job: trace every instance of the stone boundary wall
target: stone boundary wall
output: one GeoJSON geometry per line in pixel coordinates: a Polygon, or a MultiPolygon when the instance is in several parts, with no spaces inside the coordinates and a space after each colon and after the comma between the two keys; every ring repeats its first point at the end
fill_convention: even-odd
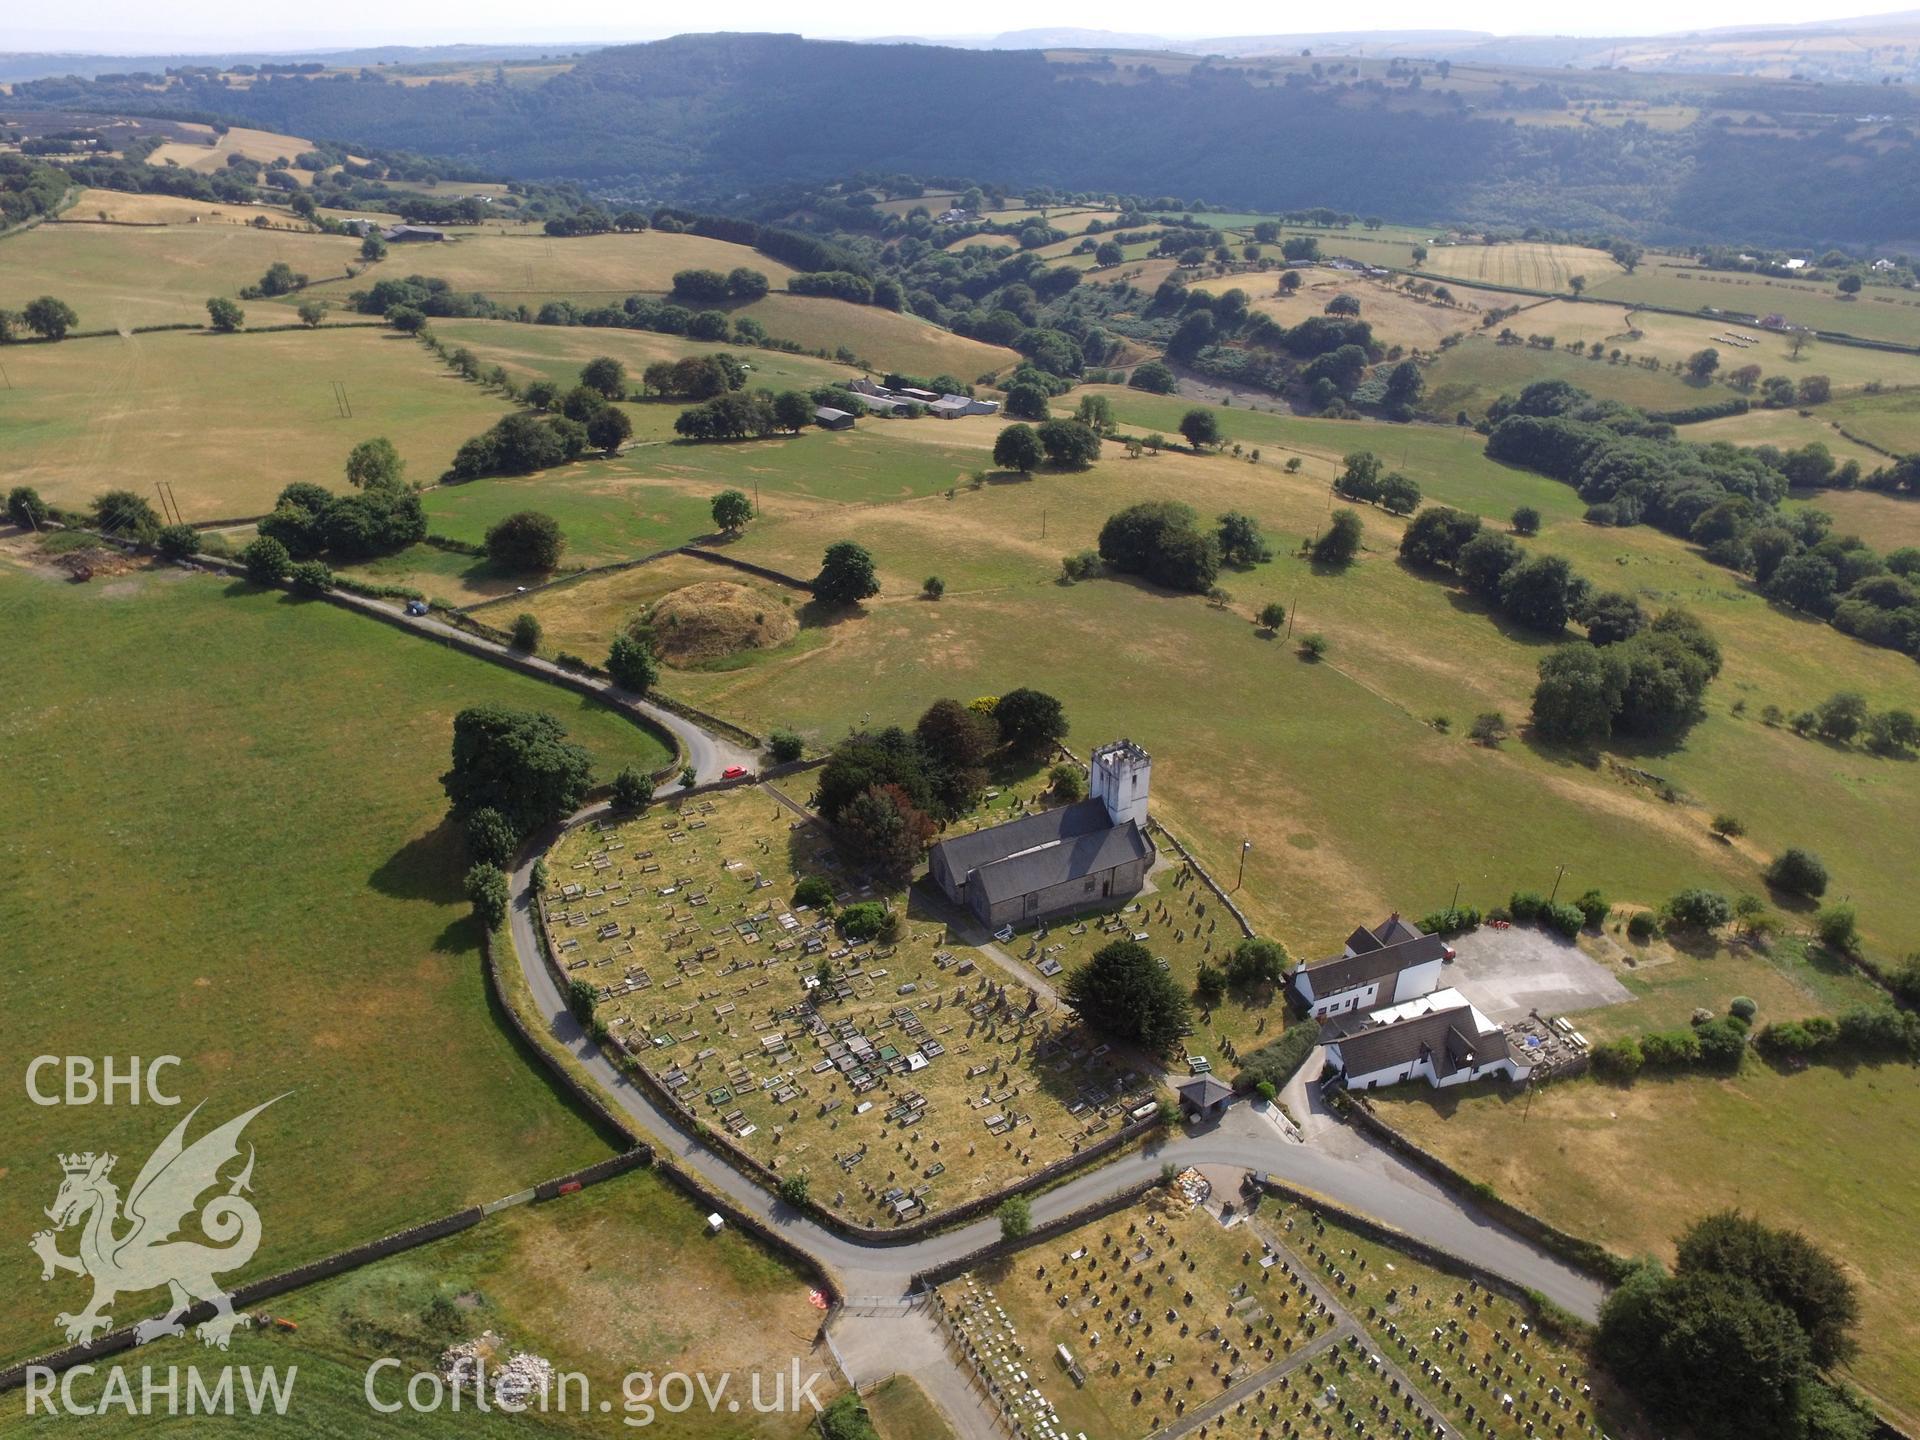
{"type": "Polygon", "coordinates": [[[912,1290],[933,1289],[983,1264],[1015,1255],[1083,1225],[1130,1207],[1162,1185],[1162,1181],[1156,1177],[1138,1183],[1101,1200],[1093,1202],[1035,1227],[1026,1235],[1014,1240],[1001,1239],[979,1250],[915,1273],[912,1278],[912,1290]]]}
{"type": "Polygon", "coordinates": [[[1207,869],[1178,838],[1171,833],[1164,824],[1150,816],[1148,828],[1157,831],[1195,872],[1234,918],[1246,938],[1256,938],[1256,932],[1251,923],[1223,887],[1218,883],[1207,869]]]}

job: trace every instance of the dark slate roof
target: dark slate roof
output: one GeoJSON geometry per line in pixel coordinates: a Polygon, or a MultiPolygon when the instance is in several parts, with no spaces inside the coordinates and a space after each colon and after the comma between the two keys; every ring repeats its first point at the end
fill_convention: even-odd
{"type": "Polygon", "coordinates": [[[1375,928],[1358,927],[1347,939],[1346,946],[1357,955],[1421,937],[1424,933],[1395,913],[1375,928]]]}
{"type": "MultiPolygon", "coordinates": [[[[1121,825],[1047,841],[1036,847],[975,867],[970,883],[978,885],[990,905],[1079,878],[1094,876],[1134,860],[1148,858],[1154,851],[1134,821],[1121,825]]],[[[1091,802],[1099,805],[1102,822],[1107,820],[1103,802],[1091,802]]]]}
{"type": "MultiPolygon", "coordinates": [[[[1304,973],[1310,977],[1314,996],[1319,999],[1372,982],[1403,970],[1444,958],[1445,943],[1440,936],[1419,935],[1416,931],[1414,937],[1383,945],[1376,940],[1372,949],[1356,949],[1360,953],[1335,957],[1304,966],[1304,973]]],[[[1372,933],[1362,930],[1355,933],[1374,941],[1372,933]]]]}
{"type": "Polygon", "coordinates": [[[1470,1055],[1476,1068],[1511,1056],[1507,1036],[1499,1030],[1478,1034],[1470,1005],[1462,1005],[1359,1031],[1337,1040],[1343,1067],[1348,1076],[1362,1076],[1416,1061],[1431,1051],[1435,1073],[1442,1080],[1466,1064],[1470,1055]]]}
{"type": "Polygon", "coordinates": [[[943,856],[955,874],[963,877],[970,871],[1027,850],[1059,840],[1112,827],[1104,801],[1090,798],[1062,807],[1046,810],[944,840],[934,847],[934,853],[943,856]]]}
{"type": "Polygon", "coordinates": [[[1232,1088],[1211,1074],[1204,1074],[1193,1078],[1179,1085],[1176,1090],[1182,1099],[1200,1108],[1209,1108],[1233,1096],[1232,1088]]]}

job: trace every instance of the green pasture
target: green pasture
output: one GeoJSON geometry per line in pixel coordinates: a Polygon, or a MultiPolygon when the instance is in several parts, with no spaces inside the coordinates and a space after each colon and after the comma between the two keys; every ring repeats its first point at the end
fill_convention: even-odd
{"type": "Polygon", "coordinates": [[[8,483],[33,485],[52,503],[78,507],[110,487],[125,486],[154,499],[153,484],[166,480],[186,520],[262,515],[287,483],[306,480],[344,491],[344,462],[353,445],[374,435],[391,438],[407,464],[408,479],[430,483],[441,473],[462,441],[490,427],[507,409],[500,399],[448,371],[416,342],[391,332],[358,327],[253,334],[174,332],[7,348],[3,364],[11,387],[0,387],[0,451],[8,455],[8,483]]]}
{"type": "MultiPolygon", "coordinates": [[[[458,882],[465,863],[440,787],[455,710],[487,701],[554,713],[596,756],[603,777],[621,764],[662,765],[663,743],[591,702],[326,605],[176,571],[140,570],[77,587],[15,550],[0,569],[0,596],[11,627],[0,676],[12,696],[10,763],[0,775],[0,807],[8,816],[0,915],[10,939],[9,1007],[31,1021],[31,1054],[181,1056],[174,1088],[216,1120],[285,1093],[248,1131],[260,1149],[254,1183],[267,1238],[248,1274],[262,1275],[522,1186],[606,1154],[605,1142],[566,1105],[493,1011],[480,970],[479,937],[458,882]]],[[[134,1170],[178,1115],[124,1106],[78,1114],[17,1103],[0,1126],[0,1229],[28,1236],[57,1185],[56,1150],[113,1149],[134,1170]]],[[[39,1289],[38,1264],[22,1243],[0,1257],[0,1285],[9,1296],[46,1298],[0,1316],[0,1354],[14,1359],[54,1347],[50,1316],[79,1297],[39,1289]]]]}
{"type": "MultiPolygon", "coordinates": [[[[1463,409],[1475,419],[1484,417],[1488,405],[1502,394],[1515,395],[1536,380],[1563,379],[1599,397],[1655,410],[1670,410],[1732,398],[1733,392],[1718,384],[1697,385],[1667,370],[1650,371],[1635,365],[1585,358],[1560,349],[1549,351],[1525,345],[1503,345],[1484,335],[1475,335],[1450,348],[1427,370],[1426,409],[1447,415],[1463,409]]],[[[1520,333],[1530,333],[1524,314],[1511,322],[1520,333]]]]}
{"type": "Polygon", "coordinates": [[[1920,295],[1888,286],[1868,285],[1854,299],[1843,298],[1831,282],[1813,282],[1741,272],[1711,271],[1666,257],[1656,262],[1644,262],[1630,275],[1617,269],[1602,280],[1600,273],[1589,271],[1590,293],[1606,298],[1696,310],[1708,308],[1755,315],[1782,314],[1792,324],[1910,346],[1920,344],[1920,295]]]}
{"type": "Polygon", "coordinates": [[[1848,395],[1821,409],[1820,414],[1861,439],[1883,449],[1902,454],[1920,451],[1920,385],[1874,394],[1848,395]]]}
{"type": "MultiPolygon", "coordinates": [[[[178,323],[206,324],[206,299],[216,296],[236,297],[242,288],[256,283],[273,262],[282,261],[317,281],[343,275],[357,254],[358,242],[345,237],[213,223],[155,226],[45,225],[8,237],[0,247],[0,307],[18,311],[27,301],[49,293],[65,300],[79,315],[78,329],[95,330],[178,323]]],[[[282,316],[281,308],[264,302],[245,302],[258,315],[282,316]]]]}

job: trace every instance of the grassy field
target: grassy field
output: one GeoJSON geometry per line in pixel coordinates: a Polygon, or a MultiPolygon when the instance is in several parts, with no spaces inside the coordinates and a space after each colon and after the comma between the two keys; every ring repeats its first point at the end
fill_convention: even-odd
{"type": "MultiPolygon", "coordinates": [[[[1877,706],[1911,702],[1910,663],[1768,607],[1730,575],[1652,530],[1597,530],[1578,523],[1581,504],[1570,488],[1486,462],[1476,436],[1447,429],[1304,420],[1235,408],[1222,414],[1228,435],[1264,449],[1259,466],[1220,457],[1110,458],[1085,475],[1047,475],[864,512],[859,533],[881,565],[883,595],[803,658],[681,678],[690,698],[753,725],[793,724],[824,740],[846,723],[845,693],[885,694],[875,719],[908,719],[938,695],[992,693],[1037,679],[1065,700],[1079,744],[1128,733],[1157,754],[1157,809],[1216,866],[1229,866],[1247,837],[1249,904],[1293,948],[1307,954],[1344,936],[1358,914],[1439,904],[1462,879],[1469,895],[1505,896],[1551,852],[1582,856],[1583,883],[1650,904],[1693,881],[1730,891],[1757,887],[1757,864],[1713,842],[1703,823],[1714,808],[1738,808],[1761,854],[1799,843],[1821,850],[1856,900],[1876,946],[1896,955],[1920,942],[1896,851],[1868,843],[1920,797],[1912,766],[1802,740],[1755,719],[1764,704],[1803,708],[1844,684],[1863,690],[1877,706]],[[1369,555],[1347,576],[1316,574],[1290,551],[1326,521],[1329,483],[1344,452],[1367,446],[1419,478],[1431,496],[1499,519],[1528,502],[1549,519],[1539,547],[1564,551],[1600,583],[1626,588],[1654,606],[1681,603],[1702,613],[1728,654],[1705,721],[1676,749],[1619,748],[1626,763],[1667,776],[1692,802],[1676,806],[1608,768],[1515,742],[1491,752],[1464,740],[1465,724],[1482,709],[1523,719],[1543,642],[1393,562],[1400,524],[1367,511],[1369,555]],[[1267,566],[1222,577],[1233,601],[1223,610],[1118,580],[1060,587],[1058,557],[1090,544],[1104,516],[1131,500],[1172,493],[1210,516],[1233,506],[1253,512],[1283,553],[1267,566]],[[1325,632],[1334,647],[1329,664],[1305,665],[1249,621],[1267,599],[1298,607],[1297,630],[1325,632]],[[1450,827],[1482,837],[1467,864],[1376,816],[1445,813],[1450,827]],[[943,576],[948,594],[937,606],[913,598],[927,573],[943,576]],[[1196,688],[1180,682],[1192,670],[1237,677],[1233,686],[1196,688]],[[1043,672],[1026,658],[1037,627],[1052,635],[1043,672]],[[1296,477],[1279,469],[1289,454],[1305,461],[1296,477]],[[1378,766],[1383,744],[1403,761],[1378,766]]],[[[831,513],[750,529],[740,554],[803,574],[843,526],[831,513]]],[[[1109,390],[1125,424],[1171,429],[1186,402],[1109,390]]]]}
{"type": "Polygon", "coordinates": [[[1825,511],[1834,517],[1836,531],[1860,535],[1882,552],[1900,547],[1920,545],[1920,504],[1910,497],[1884,494],[1868,490],[1800,492],[1791,504],[1801,504],[1825,511]]]}
{"type": "MultiPolygon", "coordinates": [[[[1484,417],[1488,405],[1501,395],[1518,395],[1529,383],[1560,378],[1601,397],[1651,409],[1670,410],[1732,397],[1732,392],[1719,385],[1698,386],[1671,372],[1584,358],[1561,350],[1547,351],[1524,345],[1502,345],[1486,335],[1475,335],[1446,351],[1428,370],[1425,409],[1447,415],[1463,409],[1475,420],[1484,417]]],[[[1539,333],[1527,326],[1525,314],[1511,322],[1519,333],[1539,333]]]]}
{"type": "Polygon", "coordinates": [[[1545,291],[1568,291],[1572,276],[1581,275],[1597,289],[1603,280],[1625,273],[1605,252],[1580,246],[1539,242],[1516,242],[1491,245],[1434,245],[1421,269],[1432,278],[1450,276],[1494,285],[1545,291]]]}
{"type": "Polygon", "coordinates": [[[1849,431],[1882,448],[1903,454],[1920,450],[1920,386],[1879,394],[1864,394],[1848,396],[1821,410],[1822,415],[1845,427],[1849,431]]]}
{"type": "Polygon", "coordinates": [[[1277,323],[1290,326],[1322,313],[1328,301],[1338,294],[1347,294],[1361,301],[1361,318],[1369,323],[1380,343],[1421,350],[1436,350],[1443,336],[1476,330],[1483,312],[1504,304],[1526,303],[1524,298],[1483,291],[1458,291],[1454,306],[1427,301],[1408,294],[1393,285],[1354,274],[1322,269],[1300,271],[1306,280],[1292,296],[1279,290],[1278,272],[1243,274],[1197,280],[1191,288],[1217,294],[1238,287],[1249,295],[1251,309],[1272,316],[1277,323]]]}
{"type": "Polygon", "coordinates": [[[878,368],[897,370],[925,378],[946,372],[968,383],[980,375],[1004,371],[1018,362],[1019,356],[1009,349],[959,336],[912,315],[826,298],[773,293],[734,312],[758,320],[770,336],[833,353],[843,347],[878,368]]]}
{"type": "Polygon", "coordinates": [[[1031,1011],[1014,985],[1003,1009],[990,992],[1007,977],[971,950],[969,939],[916,899],[897,942],[848,944],[822,915],[790,903],[800,876],[824,875],[844,904],[881,897],[855,882],[826,837],[758,789],[680,803],[671,797],[629,821],[575,829],[549,855],[545,910],[556,959],[601,992],[596,1017],[699,1117],[765,1164],[808,1176],[817,1199],[861,1223],[876,1226],[951,1207],[1069,1154],[1119,1123],[1157,1085],[1149,1067],[1085,1038],[1049,997],[1031,1011]],[[829,975],[819,992],[807,985],[824,963],[829,975]]]}
{"type": "MultiPolygon", "coordinates": [[[[623,1382],[630,1373],[705,1372],[714,1384],[726,1373],[742,1413],[708,1414],[704,1402],[679,1417],[655,1411],[652,1419],[673,1434],[704,1440],[799,1440],[812,1415],[752,1413],[752,1374],[765,1376],[762,1397],[772,1397],[771,1376],[799,1360],[803,1376],[818,1369],[831,1377],[815,1389],[824,1401],[834,1393],[832,1357],[815,1343],[821,1313],[808,1303],[809,1280],[737,1231],[709,1237],[695,1202],[644,1169],[550,1203],[508,1209],[468,1231],[275,1299],[266,1307],[298,1331],[240,1331],[221,1363],[299,1369],[288,1415],[261,1420],[149,1419],[141,1423],[162,1434],[339,1435],[398,1432],[430,1435],[531,1433],[557,1436],[607,1433],[598,1400],[611,1399],[613,1416],[642,1420],[644,1411],[627,1411],[623,1382]],[[523,1351],[548,1359],[557,1371],[586,1376],[588,1412],[561,1414],[558,1393],[549,1413],[513,1418],[475,1415],[470,1390],[463,1413],[410,1414],[382,1423],[365,1398],[369,1366],[389,1356],[402,1364],[376,1373],[373,1392],[383,1405],[402,1398],[407,1376],[435,1369],[445,1348],[489,1333],[498,1338],[490,1366],[523,1351]]],[[[208,1366],[200,1342],[188,1336],[141,1352],[141,1363],[208,1366]]],[[[51,1433],[53,1421],[24,1419],[21,1391],[0,1399],[0,1435],[51,1433]]],[[[106,1433],[116,1421],[65,1419],[61,1429],[106,1433]]],[[[97,1380],[75,1388],[89,1402],[99,1392],[97,1380]]],[[[577,1384],[566,1393],[567,1407],[581,1409],[577,1384]]]]}
{"type": "Polygon", "coordinates": [[[402,275],[415,272],[441,277],[460,291],[479,291],[504,302],[537,304],[546,299],[560,297],[603,303],[636,293],[669,291],[675,271],[698,268],[728,271],[741,265],[764,273],[775,288],[783,287],[792,269],[749,247],[693,235],[652,232],[557,238],[538,233],[503,235],[452,230],[453,239],[443,243],[395,249],[379,274],[402,275]]]}
{"type": "Polygon", "coordinates": [[[1713,308],[1758,316],[1779,312],[1792,324],[1911,346],[1920,343],[1920,296],[1885,286],[1867,286],[1856,299],[1844,299],[1830,282],[1810,282],[1738,272],[1711,272],[1668,257],[1642,264],[1631,276],[1608,263],[1611,273],[1588,270],[1592,293],[1611,299],[1691,309],[1713,308]]]}
{"type": "Polygon", "coordinates": [[[1838,462],[1855,461],[1868,473],[1888,463],[1885,456],[1848,438],[1835,421],[1833,408],[1824,407],[1806,414],[1794,409],[1751,409],[1748,413],[1686,426],[1680,433],[1688,441],[1702,444],[1723,441],[1745,447],[1769,445],[1784,449],[1796,449],[1817,441],[1826,446],[1838,462]]]}
{"type": "MultiPolygon", "coordinates": [[[[705,342],[641,331],[532,325],[496,321],[472,320],[436,322],[435,332],[447,345],[472,348],[486,365],[501,364],[517,383],[543,378],[567,388],[577,383],[581,366],[597,356],[613,356],[626,366],[631,387],[638,392],[641,371],[652,362],[726,351],[740,357],[750,368],[749,388],[810,390],[824,384],[853,377],[849,367],[815,357],[705,342]]],[[[672,435],[671,421],[688,402],[660,402],[668,408],[664,433],[672,435]]],[[[638,413],[656,407],[638,406],[638,413]]]]}
{"type": "MultiPolygon", "coordinates": [[[[149,158],[149,163],[158,166],[174,165],[201,173],[211,173],[225,169],[231,156],[238,155],[266,164],[277,159],[291,160],[300,153],[313,148],[310,140],[242,127],[232,127],[221,134],[206,127],[207,144],[172,141],[159,146],[149,158]]],[[[305,184],[311,184],[309,172],[295,168],[287,172],[305,184]]]]}
{"type": "MultiPolygon", "coordinates": [[[[72,207],[61,214],[64,221],[105,220],[144,225],[220,224],[250,226],[263,219],[275,228],[315,234],[308,222],[277,206],[212,202],[157,193],[146,194],[86,188],[80,193],[72,207]]],[[[336,218],[361,212],[330,211],[336,218]]]]}
{"type": "Polygon", "coordinates": [[[11,388],[0,390],[0,444],[9,454],[10,483],[33,484],[53,504],[80,505],[110,486],[127,485],[150,496],[154,481],[169,481],[185,518],[196,520],[264,514],[285,484],[301,479],[344,490],[343,463],[354,444],[381,434],[396,443],[414,481],[433,482],[463,440],[487,428],[506,411],[502,401],[448,371],[414,341],[374,328],[327,328],[320,330],[230,335],[178,332],[92,339],[10,349],[4,362],[11,388]],[[340,414],[334,382],[345,384],[352,418],[340,414]]]}
{"type": "MultiPolygon", "coordinates": [[[[278,260],[317,279],[344,275],[358,243],[346,237],[219,223],[139,227],[61,224],[45,225],[7,238],[0,248],[0,303],[13,310],[46,293],[64,299],[79,316],[78,330],[95,330],[178,323],[206,324],[208,297],[235,296],[278,260]]],[[[255,318],[271,314],[273,324],[292,320],[292,314],[255,305],[255,318]]]]}
{"type": "MultiPolygon", "coordinates": [[[[140,571],[79,587],[25,561],[17,542],[0,577],[13,640],[0,660],[0,680],[22,700],[8,724],[18,762],[0,774],[0,806],[10,817],[0,915],[13,939],[8,1000],[32,1021],[35,1053],[181,1056],[177,1092],[221,1119],[286,1090],[290,1094],[249,1129],[261,1150],[255,1183],[268,1239],[248,1273],[264,1274],[468,1204],[488,1200],[605,1154],[605,1144],[563,1103],[493,1015],[479,966],[478,937],[459,887],[461,841],[446,826],[440,784],[455,710],[488,701],[553,712],[595,753],[602,775],[621,764],[658,765],[668,758],[661,742],[586,701],[332,608],[173,571],[140,571]]],[[[150,1109],[91,1111],[80,1135],[72,1113],[14,1105],[0,1129],[0,1164],[14,1179],[0,1190],[0,1225],[26,1236],[56,1182],[55,1149],[112,1149],[134,1167],[164,1135],[150,1109]]],[[[0,1355],[33,1355],[55,1344],[51,1305],[10,1308],[0,1320],[0,1355]]],[[[8,1295],[39,1294],[28,1251],[8,1246],[0,1277],[8,1295]]]]}
{"type": "Polygon", "coordinates": [[[1863,1293],[1862,1354],[1850,1374],[1907,1421],[1920,1414],[1920,1274],[1908,1261],[1912,1233],[1920,1223],[1920,1150],[1892,1139],[1911,1132],[1920,1106],[1920,1071],[1899,1064],[1844,1070],[1819,1065],[1791,1075],[1752,1060],[1736,1078],[1643,1079],[1627,1089],[1587,1080],[1555,1085],[1532,1097],[1539,1124],[1516,1097],[1479,1090],[1436,1096],[1403,1087],[1374,1101],[1388,1120],[1510,1200],[1623,1254],[1648,1252],[1671,1257],[1673,1239],[1692,1219],[1713,1209],[1736,1206],[1769,1223],[1800,1227],[1843,1259],[1863,1293]]]}

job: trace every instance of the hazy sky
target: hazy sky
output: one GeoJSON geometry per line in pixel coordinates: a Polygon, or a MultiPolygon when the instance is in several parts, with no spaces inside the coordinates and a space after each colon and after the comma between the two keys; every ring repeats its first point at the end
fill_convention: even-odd
{"type": "Polygon", "coordinates": [[[1177,36],[1285,33],[1332,28],[1330,21],[1346,20],[1365,29],[1473,29],[1500,33],[1659,34],[1681,29],[1812,21],[1832,12],[1807,0],[1628,0],[1546,7],[1514,0],[1457,0],[1443,7],[1420,0],[1382,0],[1351,10],[1309,12],[1235,0],[1196,10],[1139,0],[1035,6],[1025,0],[969,0],[964,4],[817,12],[811,18],[776,0],[740,0],[703,12],[675,6],[630,6],[606,0],[551,0],[533,7],[520,0],[337,0],[296,11],[247,0],[196,0],[188,6],[156,6],[149,0],[83,0],[71,10],[11,0],[0,22],[0,50],[70,49],[125,54],[184,49],[300,47],[468,41],[636,41],[696,29],[800,31],[810,35],[983,35],[1042,26],[1076,26],[1177,36]]]}

